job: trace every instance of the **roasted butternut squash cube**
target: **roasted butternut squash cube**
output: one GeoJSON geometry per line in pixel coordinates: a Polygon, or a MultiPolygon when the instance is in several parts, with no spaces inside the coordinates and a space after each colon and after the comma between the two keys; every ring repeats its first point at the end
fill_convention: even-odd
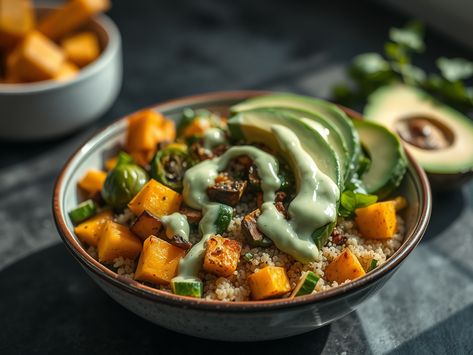
{"type": "Polygon", "coordinates": [[[99,57],[100,53],[100,47],[98,39],[95,33],[91,32],[83,32],[67,37],[61,41],[61,46],[66,55],[71,62],[75,63],[78,67],[83,67],[89,64],[99,57]]]}
{"type": "Polygon", "coordinates": [[[134,277],[136,280],[150,282],[156,284],[169,284],[176,275],[180,260],[185,255],[185,251],[179,248],[174,246],[167,242],[154,236],[150,236],[145,240],[134,277]]]}
{"type": "Polygon", "coordinates": [[[356,216],[355,221],[358,229],[364,238],[375,239],[388,239],[393,237],[397,230],[396,209],[396,201],[386,201],[384,202],[379,202],[363,208],[359,208],[355,210],[356,216]]]}
{"type": "Polygon", "coordinates": [[[107,175],[105,172],[99,170],[91,169],[86,172],[86,174],[78,181],[78,186],[83,190],[91,195],[101,191],[107,175]]]}
{"type": "Polygon", "coordinates": [[[366,274],[362,266],[357,257],[346,247],[339,256],[334,259],[326,268],[324,272],[325,274],[325,278],[330,281],[335,281],[340,284],[348,280],[354,280],[366,274]]]}
{"type": "Polygon", "coordinates": [[[65,62],[64,62],[59,71],[54,78],[54,79],[59,81],[63,81],[71,79],[76,76],[79,72],[79,69],[74,63],[67,61],[65,62]]]}
{"type": "Polygon", "coordinates": [[[0,48],[7,48],[12,47],[17,43],[30,31],[34,28],[35,18],[33,6],[31,0],[0,0],[0,48]]]}
{"type": "Polygon", "coordinates": [[[81,241],[91,246],[97,246],[100,237],[103,231],[105,225],[107,221],[112,221],[113,215],[111,211],[104,211],[89,219],[81,223],[74,228],[74,232],[81,241]]]}
{"type": "Polygon", "coordinates": [[[134,259],[139,255],[142,249],[142,241],[137,237],[125,226],[111,221],[107,221],[104,226],[97,245],[99,261],[105,263],[112,263],[113,260],[121,256],[125,258],[134,259]]]}
{"type": "Polygon", "coordinates": [[[159,218],[155,216],[151,213],[145,209],[130,228],[132,232],[143,240],[147,239],[151,235],[158,235],[162,228],[162,224],[159,218]]]}
{"type": "Polygon", "coordinates": [[[139,216],[145,210],[158,217],[171,214],[175,212],[179,211],[180,205],[182,201],[182,195],[169,188],[153,179],[150,179],[140,191],[130,202],[128,206],[134,214],[139,216]]]}
{"type": "Polygon", "coordinates": [[[110,0],[71,0],[61,7],[52,11],[43,19],[39,23],[37,29],[51,39],[56,40],[65,35],[71,32],[84,23],[93,16],[98,13],[108,10],[110,7],[110,0]]]}
{"type": "Polygon", "coordinates": [[[16,48],[12,56],[12,70],[14,74],[23,80],[28,81],[36,81],[52,79],[58,74],[65,61],[65,56],[60,47],[42,34],[36,31],[30,32],[16,48]]]}
{"type": "Polygon", "coordinates": [[[127,150],[131,153],[135,152],[152,151],[154,152],[158,143],[162,141],[173,141],[175,138],[175,129],[174,122],[165,118],[162,114],[152,110],[142,110],[128,117],[128,122],[129,124],[126,145],[127,150]]]}
{"type": "Polygon", "coordinates": [[[247,280],[250,287],[252,298],[256,300],[260,300],[283,295],[289,292],[291,288],[289,281],[284,268],[272,266],[268,266],[250,275],[247,280]]]}
{"type": "Polygon", "coordinates": [[[211,128],[211,124],[210,120],[204,117],[197,117],[190,123],[185,127],[182,133],[182,137],[186,137],[199,136],[204,135],[205,131],[211,128]]]}
{"type": "Polygon", "coordinates": [[[212,273],[216,275],[226,277],[231,275],[236,269],[240,258],[241,246],[237,241],[219,236],[211,236],[207,242],[203,267],[205,271],[212,273]]]}

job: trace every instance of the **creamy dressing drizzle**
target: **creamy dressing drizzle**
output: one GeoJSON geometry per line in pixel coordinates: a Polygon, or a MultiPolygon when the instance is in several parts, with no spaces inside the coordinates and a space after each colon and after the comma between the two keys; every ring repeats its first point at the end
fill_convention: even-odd
{"type": "Polygon", "coordinates": [[[204,148],[209,150],[221,144],[223,144],[227,142],[225,135],[225,134],[221,129],[217,128],[211,128],[206,130],[203,136],[203,144],[204,148]]]}
{"type": "Polygon", "coordinates": [[[177,212],[166,216],[162,216],[160,219],[165,228],[166,235],[170,240],[173,236],[177,235],[184,239],[184,240],[189,241],[189,233],[190,229],[188,224],[187,217],[177,212]]]}
{"type": "Polygon", "coordinates": [[[264,234],[272,240],[278,248],[304,263],[316,260],[318,256],[318,250],[311,236],[315,230],[335,220],[336,216],[336,205],[339,195],[339,191],[335,183],[326,175],[320,171],[308,153],[304,151],[297,136],[288,128],[278,125],[273,125],[272,132],[276,137],[282,151],[288,158],[290,163],[294,170],[298,183],[296,196],[288,208],[289,221],[274,207],[275,192],[279,189],[281,182],[277,175],[279,166],[275,157],[261,150],[251,146],[238,146],[230,148],[220,157],[204,161],[186,171],[183,182],[183,194],[186,204],[193,208],[201,210],[204,214],[198,228],[203,238],[194,245],[185,257],[181,259],[179,267],[179,275],[172,281],[185,280],[198,280],[197,276],[202,264],[206,243],[209,237],[216,232],[215,222],[219,212],[220,204],[208,200],[206,189],[212,185],[219,172],[224,170],[232,158],[244,155],[250,156],[256,166],[260,177],[264,201],[261,214],[257,221],[258,227],[264,234]]]}

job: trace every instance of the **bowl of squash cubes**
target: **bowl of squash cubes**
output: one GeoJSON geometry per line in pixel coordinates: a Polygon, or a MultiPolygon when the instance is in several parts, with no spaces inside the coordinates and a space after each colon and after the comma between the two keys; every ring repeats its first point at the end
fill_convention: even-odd
{"type": "Polygon", "coordinates": [[[37,140],[53,138],[72,132],[99,117],[113,104],[120,90],[122,79],[122,61],[120,33],[112,20],[103,14],[110,6],[110,0],[71,0],[57,7],[35,6],[34,0],[0,0],[0,139],[15,140],[37,140]]]}
{"type": "MultiPolygon", "coordinates": [[[[173,174],[161,174],[164,164],[175,173],[187,160],[183,143],[173,143],[176,137],[210,132],[210,141],[217,142],[220,124],[241,125],[244,116],[234,113],[247,99],[268,98],[267,93],[246,91],[204,94],[170,101],[140,111],[116,121],[87,141],[70,157],[57,179],[54,191],[53,208],[56,226],[66,247],[89,275],[109,296],[134,313],[158,325],[186,334],[205,338],[232,341],[255,341],[281,338],[306,332],[322,326],[349,313],[379,290],[417,245],[427,227],[431,209],[430,189],[425,173],[407,152],[402,180],[387,200],[361,209],[381,229],[393,226],[378,206],[387,206],[394,219],[397,212],[402,219],[403,238],[389,257],[376,265],[373,260],[365,267],[347,248],[333,260],[319,279],[309,272],[303,274],[296,287],[292,290],[286,278],[292,278],[290,269],[277,266],[284,259],[274,260],[274,266],[259,264],[259,271],[250,268],[258,253],[275,248],[250,231],[252,212],[239,220],[246,239],[232,239],[229,221],[240,212],[232,208],[236,194],[224,187],[219,193],[206,183],[208,199],[222,201],[206,208],[211,212],[214,205],[213,223],[205,223],[206,210],[187,205],[187,198],[194,188],[198,196],[202,183],[193,174],[204,176],[225,153],[218,150],[207,151],[201,149],[200,139],[187,141],[201,161],[185,172],[181,187],[173,174]],[[214,234],[206,243],[201,280],[186,278],[184,256],[192,262],[193,252],[199,253],[199,239],[193,240],[192,231],[197,232],[210,227],[214,234]],[[210,286],[234,277],[247,276],[251,295],[216,295],[210,286]],[[337,280],[343,270],[345,276],[338,281],[317,289],[323,279],[337,280]],[[391,196],[403,196],[403,206],[398,209],[391,196]],[[347,265],[356,269],[357,277],[346,276],[351,270],[347,265]],[[256,243],[257,247],[245,250],[247,244],[256,243]],[[218,262],[220,258],[211,256],[224,256],[225,263],[218,262]],[[208,286],[198,289],[203,282],[208,286]],[[187,222],[181,225],[183,216],[187,222]]],[[[253,145],[235,147],[266,156],[262,150],[266,133],[260,124],[252,137],[253,145]]],[[[331,108],[345,119],[360,119],[359,114],[344,108],[331,108]]],[[[324,241],[335,247],[346,242],[333,231],[330,237],[324,241]]],[[[234,166],[236,173],[245,167],[248,162],[244,159],[234,166]]],[[[292,259],[289,266],[293,271],[302,266],[292,259]]],[[[257,197],[244,203],[252,211],[251,202],[257,206],[257,197]]],[[[291,100],[313,100],[292,95],[291,100]]],[[[301,130],[300,140],[305,145],[304,134],[301,130]]],[[[272,110],[270,116],[263,117],[276,120],[272,110]]],[[[229,130],[227,140],[236,131],[229,130]]],[[[258,120],[252,119],[247,124],[253,124],[258,120]]],[[[266,263],[263,257],[257,262],[266,263]]],[[[244,198],[239,192],[237,199],[244,198]]],[[[284,209],[284,202],[278,207],[284,209]]]]}

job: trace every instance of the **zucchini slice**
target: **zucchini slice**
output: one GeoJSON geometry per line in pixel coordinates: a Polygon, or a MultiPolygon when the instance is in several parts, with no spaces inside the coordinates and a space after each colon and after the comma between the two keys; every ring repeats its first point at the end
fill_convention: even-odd
{"type": "Polygon", "coordinates": [[[308,272],[303,273],[298,283],[292,293],[290,297],[296,297],[311,294],[314,290],[319,279],[319,278],[315,273],[311,271],[306,271],[308,272]]]}
{"type": "Polygon", "coordinates": [[[71,210],[68,214],[73,224],[77,224],[91,217],[96,213],[97,209],[95,202],[93,200],[89,199],[89,200],[84,201],[78,205],[75,209],[71,210]]]}

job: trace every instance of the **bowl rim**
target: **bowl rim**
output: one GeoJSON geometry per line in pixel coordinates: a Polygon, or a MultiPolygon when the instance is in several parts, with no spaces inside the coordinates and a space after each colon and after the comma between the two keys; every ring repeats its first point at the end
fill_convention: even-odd
{"type": "MultiPolygon", "coordinates": [[[[377,281],[396,269],[400,264],[411,252],[420,241],[427,227],[431,213],[431,194],[429,182],[425,173],[409,152],[405,152],[410,165],[417,176],[420,184],[414,184],[421,199],[419,203],[421,209],[420,216],[412,230],[412,234],[390,258],[380,267],[358,279],[334,288],[318,293],[296,298],[274,299],[259,301],[220,301],[201,299],[177,295],[150,287],[117,274],[91,257],[76,239],[65,223],[66,218],[61,209],[61,198],[60,194],[64,179],[72,161],[82,154],[107,131],[112,131],[126,120],[127,115],[116,120],[94,134],[88,139],[71,155],[62,168],[55,182],[52,204],[55,223],[62,240],[70,252],[86,269],[107,282],[127,292],[146,299],[164,303],[169,305],[209,311],[254,312],[301,306],[326,300],[342,297],[349,292],[355,292],[377,281]]],[[[270,91],[224,91],[188,96],[166,101],[146,108],[160,111],[170,107],[209,102],[215,102],[227,100],[241,100],[270,93],[270,91]]],[[[352,110],[340,106],[347,114],[354,118],[361,118],[361,115],[352,110]]]]}
{"type": "MultiPolygon", "coordinates": [[[[118,28],[111,18],[104,14],[101,14],[90,19],[94,24],[103,30],[107,37],[107,44],[97,59],[88,65],[81,69],[77,75],[69,80],[60,81],[54,80],[47,80],[30,83],[22,83],[10,84],[0,83],[0,95],[18,95],[35,93],[61,89],[65,87],[75,85],[75,84],[86,80],[94,76],[110,63],[120,49],[121,45],[121,36],[118,28]]],[[[53,9],[56,7],[44,5],[35,6],[35,10],[40,9],[53,9]]]]}

